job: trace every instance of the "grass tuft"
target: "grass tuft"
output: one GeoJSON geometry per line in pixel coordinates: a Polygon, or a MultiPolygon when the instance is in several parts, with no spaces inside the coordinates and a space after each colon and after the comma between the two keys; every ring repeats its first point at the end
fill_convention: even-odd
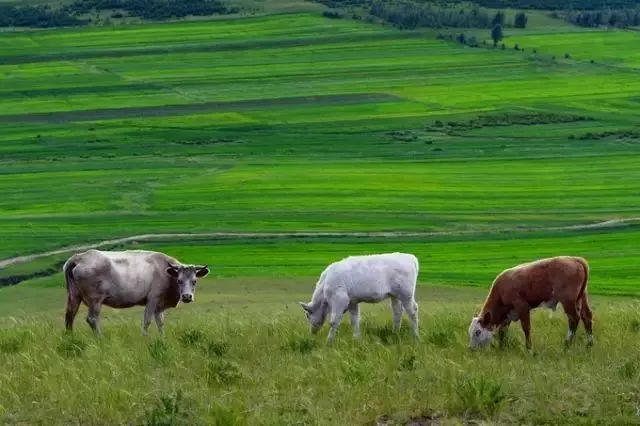
{"type": "Polygon", "coordinates": [[[459,379],[455,392],[458,399],[460,413],[466,416],[475,417],[490,417],[497,413],[507,399],[502,383],[498,380],[493,378],[482,376],[459,379]]]}
{"type": "Polygon", "coordinates": [[[229,385],[238,381],[242,378],[242,374],[237,363],[225,360],[216,359],[208,362],[206,372],[208,384],[229,385]]]}
{"type": "Polygon", "coordinates": [[[149,353],[153,359],[159,362],[163,363],[168,361],[169,355],[169,349],[167,343],[162,339],[156,339],[149,343],[148,348],[149,353]]]}
{"type": "Polygon", "coordinates": [[[302,354],[306,354],[311,352],[319,347],[318,341],[308,336],[291,336],[288,341],[286,347],[289,351],[296,352],[302,354]]]}
{"type": "Polygon", "coordinates": [[[181,391],[169,395],[161,396],[153,408],[147,412],[143,424],[146,426],[181,426],[191,424],[188,420],[188,412],[184,406],[185,402],[181,391]]]}
{"type": "Polygon", "coordinates": [[[65,334],[59,342],[56,348],[57,353],[64,358],[68,359],[81,357],[84,353],[88,345],[86,341],[79,337],[74,335],[65,334]]]}

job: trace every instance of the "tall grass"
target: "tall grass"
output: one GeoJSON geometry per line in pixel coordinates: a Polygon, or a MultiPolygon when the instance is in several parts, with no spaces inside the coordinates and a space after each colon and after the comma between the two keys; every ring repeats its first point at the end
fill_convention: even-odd
{"type": "MultiPolygon", "coordinates": [[[[636,410],[640,402],[637,381],[639,374],[637,310],[623,299],[596,299],[596,345],[588,350],[582,331],[573,347],[566,350],[561,342],[567,325],[563,314],[535,313],[533,321],[534,352],[525,351],[518,325],[510,329],[511,344],[503,351],[494,346],[477,352],[467,349],[466,326],[476,301],[455,302],[449,297],[421,302],[422,340],[414,341],[405,322],[398,336],[389,331],[390,315],[386,306],[363,307],[363,339],[354,340],[346,320],[333,346],[324,345],[325,334],[310,336],[303,315],[296,310],[253,304],[216,309],[181,309],[169,318],[164,339],[154,334],[143,338],[132,315],[105,318],[103,339],[94,337],[83,323],[71,336],[63,332],[59,318],[22,319],[0,333],[0,422],[7,424],[38,424],[45,420],[52,424],[236,425],[328,424],[402,424],[419,421],[521,423],[636,423],[636,410]]],[[[456,290],[465,299],[465,290],[456,290]]]]}

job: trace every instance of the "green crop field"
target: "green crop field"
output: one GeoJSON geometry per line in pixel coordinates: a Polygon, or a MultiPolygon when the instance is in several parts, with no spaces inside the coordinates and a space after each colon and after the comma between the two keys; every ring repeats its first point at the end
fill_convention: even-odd
{"type": "MultiPolygon", "coordinates": [[[[435,30],[402,31],[378,24],[321,17],[319,11],[207,20],[0,33],[0,284],[19,284],[0,288],[0,418],[3,424],[37,424],[53,418],[60,424],[339,424],[347,417],[354,424],[405,424],[411,420],[452,422],[629,424],[636,421],[640,364],[633,352],[640,321],[634,296],[640,295],[640,125],[639,33],[632,31],[580,29],[533,11],[528,30],[507,30],[504,49],[473,48],[437,38],[435,30]],[[105,339],[94,340],[80,317],[74,337],[61,334],[65,295],[60,265],[79,246],[103,243],[103,249],[139,248],[164,251],[186,262],[209,263],[213,271],[200,288],[196,304],[169,313],[167,338],[138,338],[139,310],[105,311],[105,339]],[[489,349],[486,356],[468,353],[465,344],[467,325],[496,273],[517,263],[560,254],[582,255],[589,260],[596,319],[596,346],[587,353],[582,339],[567,353],[559,345],[566,328],[563,313],[535,315],[533,355],[524,352],[515,326],[508,350],[489,349]],[[366,309],[363,342],[353,342],[346,324],[335,348],[325,348],[321,337],[310,338],[296,300],[309,298],[317,278],[327,264],[347,255],[406,250],[420,257],[421,342],[413,342],[408,333],[389,335],[387,306],[366,309]],[[87,394],[102,398],[87,408],[87,394]],[[533,367],[519,375],[523,358],[533,367]],[[506,367],[504,375],[487,374],[506,367]]],[[[265,11],[313,10],[316,5],[276,2],[265,11]]],[[[469,29],[484,40],[489,34],[469,29]]]]}

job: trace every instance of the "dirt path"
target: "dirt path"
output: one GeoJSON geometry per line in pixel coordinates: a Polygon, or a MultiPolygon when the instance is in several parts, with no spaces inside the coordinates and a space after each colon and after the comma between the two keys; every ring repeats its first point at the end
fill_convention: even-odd
{"type": "Polygon", "coordinates": [[[258,239],[266,238],[341,237],[378,238],[425,237],[439,236],[476,235],[496,233],[565,231],[578,230],[588,230],[608,228],[613,228],[636,222],[640,223],[640,217],[615,219],[594,223],[542,228],[518,228],[504,229],[497,231],[457,231],[407,232],[398,231],[380,232],[266,232],[262,233],[256,232],[216,232],[194,233],[170,233],[144,234],[84,244],[69,246],[54,250],[0,260],[0,269],[17,264],[24,263],[45,257],[61,254],[81,251],[103,247],[134,242],[142,242],[162,240],[187,240],[197,238],[229,238],[233,239],[250,238],[258,239]]]}

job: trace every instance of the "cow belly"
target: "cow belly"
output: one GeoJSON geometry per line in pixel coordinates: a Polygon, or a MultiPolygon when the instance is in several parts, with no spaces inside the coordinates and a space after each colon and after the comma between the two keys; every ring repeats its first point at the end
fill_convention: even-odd
{"type": "Polygon", "coordinates": [[[553,312],[554,310],[555,312],[558,301],[554,300],[550,300],[548,301],[544,301],[540,303],[539,307],[542,308],[547,308],[552,310],[553,312]]]}
{"type": "Polygon", "coordinates": [[[126,308],[136,306],[141,306],[146,305],[147,301],[146,297],[135,299],[129,299],[110,296],[104,299],[103,304],[110,307],[115,308],[126,308]]]}

